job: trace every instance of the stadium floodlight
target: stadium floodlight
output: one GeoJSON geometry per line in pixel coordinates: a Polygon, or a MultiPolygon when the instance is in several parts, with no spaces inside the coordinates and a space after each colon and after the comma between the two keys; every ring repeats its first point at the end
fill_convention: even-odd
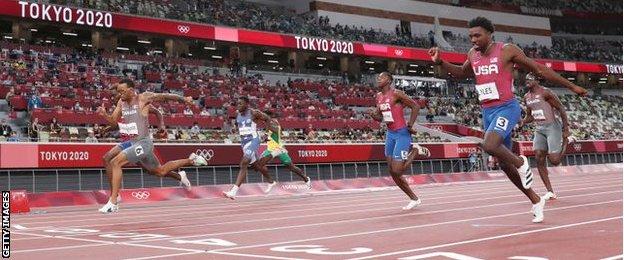
{"type": "Polygon", "coordinates": [[[572,77],[569,78],[567,78],[568,80],[573,81],[576,79],[572,77]]]}
{"type": "Polygon", "coordinates": [[[367,64],[373,64],[376,62],[367,60],[364,62],[367,64]]]}
{"type": "Polygon", "coordinates": [[[328,60],[326,59],[328,58],[324,57],[318,56],[320,57],[316,57],[316,59],[321,60],[328,60]]]}
{"type": "Polygon", "coordinates": [[[606,81],[600,81],[597,83],[602,84],[606,84],[606,81]]]}
{"type": "Polygon", "coordinates": [[[323,67],[324,65],[323,64],[319,64],[319,67],[323,67]]]}
{"type": "Polygon", "coordinates": [[[279,63],[279,61],[275,60],[268,60],[268,63],[279,63]]]}
{"type": "Polygon", "coordinates": [[[151,41],[145,40],[139,40],[136,42],[146,44],[151,44],[151,41]]]}
{"type": "Polygon", "coordinates": [[[34,28],[31,28],[30,31],[33,32],[37,32],[38,30],[34,28]]]}
{"type": "Polygon", "coordinates": [[[411,64],[408,66],[413,67],[419,67],[419,65],[417,64],[411,64]]]}
{"type": "Polygon", "coordinates": [[[153,52],[156,53],[161,54],[164,53],[160,50],[154,50],[153,52]]]}
{"type": "Polygon", "coordinates": [[[408,70],[408,72],[413,73],[417,73],[417,71],[413,70],[408,70]]]}
{"type": "Polygon", "coordinates": [[[218,59],[222,59],[222,56],[214,55],[210,57],[213,57],[211,58],[218,59]]]}
{"type": "Polygon", "coordinates": [[[210,46],[204,46],[203,49],[208,50],[216,50],[216,47],[210,46]]]}
{"type": "Polygon", "coordinates": [[[79,35],[76,33],[68,32],[64,32],[61,34],[68,36],[73,36],[75,37],[79,35]]]}
{"type": "Polygon", "coordinates": [[[276,53],[267,52],[263,52],[263,55],[270,56],[274,56],[275,54],[276,53]]]}
{"type": "Polygon", "coordinates": [[[127,51],[130,49],[126,47],[116,47],[117,50],[122,50],[127,51]]]}
{"type": "Polygon", "coordinates": [[[4,36],[5,39],[13,39],[13,37],[9,36],[4,36]]]}
{"type": "Polygon", "coordinates": [[[609,79],[606,78],[600,78],[601,81],[605,81],[609,79]]]}
{"type": "Polygon", "coordinates": [[[372,67],[370,67],[369,70],[376,70],[372,67]]]}

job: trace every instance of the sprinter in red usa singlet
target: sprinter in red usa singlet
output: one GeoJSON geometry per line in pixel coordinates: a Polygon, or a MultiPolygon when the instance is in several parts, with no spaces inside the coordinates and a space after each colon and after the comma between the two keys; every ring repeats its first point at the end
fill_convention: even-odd
{"type": "Polygon", "coordinates": [[[564,86],[579,95],[586,95],[587,90],[570,82],[556,73],[551,69],[528,58],[517,45],[494,42],[492,38],[494,27],[491,21],[483,17],[478,17],[468,22],[469,36],[474,47],[468,52],[468,58],[461,67],[442,60],[439,49],[435,47],[429,50],[432,61],[457,78],[475,77],[476,81],[476,90],[483,110],[482,117],[486,133],[483,141],[480,145],[485,152],[497,158],[502,169],[513,183],[519,189],[529,198],[533,205],[531,211],[534,215],[533,223],[543,222],[543,212],[545,200],[539,196],[530,188],[533,181],[532,175],[528,160],[525,156],[517,156],[510,151],[512,143],[511,136],[513,129],[520,120],[521,114],[521,108],[513,93],[513,66],[517,65],[524,70],[535,73],[539,77],[559,85],[564,86]]]}

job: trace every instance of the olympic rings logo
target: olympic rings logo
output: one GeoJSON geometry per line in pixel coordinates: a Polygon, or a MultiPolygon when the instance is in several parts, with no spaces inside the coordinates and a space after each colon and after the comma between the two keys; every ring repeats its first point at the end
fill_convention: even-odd
{"type": "Polygon", "coordinates": [[[189,32],[190,31],[190,27],[188,26],[182,25],[178,25],[177,27],[178,31],[185,34],[189,32]]]}
{"type": "Polygon", "coordinates": [[[150,196],[150,192],[148,191],[135,191],[130,194],[137,199],[142,200],[148,199],[150,196]]]}
{"type": "Polygon", "coordinates": [[[211,149],[199,149],[195,151],[196,154],[203,157],[208,161],[209,161],[213,158],[214,154],[214,151],[211,149]]]}
{"type": "Polygon", "coordinates": [[[582,148],[582,144],[578,143],[574,144],[573,146],[576,151],[580,151],[582,148]]]}
{"type": "Polygon", "coordinates": [[[395,49],[394,52],[396,56],[402,56],[403,54],[403,50],[401,49],[395,49]]]}

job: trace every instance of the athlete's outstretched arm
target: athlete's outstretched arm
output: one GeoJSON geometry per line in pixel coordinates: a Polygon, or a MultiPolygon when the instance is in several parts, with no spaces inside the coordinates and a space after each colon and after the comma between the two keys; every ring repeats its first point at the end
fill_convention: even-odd
{"type": "Polygon", "coordinates": [[[400,102],[405,106],[409,107],[411,110],[410,117],[408,123],[408,128],[412,133],[412,128],[417,118],[419,113],[420,107],[415,101],[402,91],[396,91],[396,94],[400,102]]]}
{"type": "Polygon", "coordinates": [[[577,94],[583,96],[587,95],[587,90],[569,81],[561,76],[550,68],[546,66],[536,62],[530,58],[528,58],[520,48],[515,45],[511,44],[505,44],[503,48],[503,52],[507,52],[510,56],[510,60],[514,63],[517,64],[525,70],[534,72],[537,76],[542,78],[548,81],[565,87],[577,94]]]}
{"type": "Polygon", "coordinates": [[[555,93],[554,93],[550,90],[546,90],[544,93],[544,98],[546,102],[547,102],[554,108],[558,111],[560,115],[562,120],[563,134],[563,138],[567,138],[570,135],[569,130],[569,123],[567,115],[565,109],[555,93]]]}
{"type": "Polygon", "coordinates": [[[105,108],[103,104],[101,105],[103,106],[98,107],[97,112],[98,114],[106,119],[109,125],[114,126],[116,126],[119,119],[121,115],[121,100],[118,100],[117,104],[112,114],[113,115],[108,115],[105,108]]]}
{"type": "Polygon", "coordinates": [[[189,96],[190,97],[184,97],[180,95],[167,93],[161,93],[145,92],[141,94],[140,93],[140,97],[144,103],[148,104],[152,102],[159,101],[175,101],[188,104],[191,105],[193,104],[193,98],[189,96]]]}
{"type": "Polygon", "coordinates": [[[432,60],[436,65],[441,65],[442,69],[450,73],[453,77],[458,78],[466,78],[474,76],[474,72],[471,67],[469,59],[466,60],[461,66],[452,64],[448,62],[441,59],[440,54],[440,50],[436,47],[432,47],[428,52],[432,60]]]}
{"type": "Polygon", "coordinates": [[[252,109],[251,112],[253,117],[265,122],[267,128],[273,132],[278,132],[279,130],[277,126],[274,123],[270,116],[269,116],[265,113],[256,109],[252,109]]]}
{"type": "Polygon", "coordinates": [[[158,124],[157,124],[160,129],[166,129],[163,116],[160,110],[159,110],[152,105],[150,103],[149,108],[149,113],[150,113],[154,114],[157,118],[158,122],[158,124]]]}

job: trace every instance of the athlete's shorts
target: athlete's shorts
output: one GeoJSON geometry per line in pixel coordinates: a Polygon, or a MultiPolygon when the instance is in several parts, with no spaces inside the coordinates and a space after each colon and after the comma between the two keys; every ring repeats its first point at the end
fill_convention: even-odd
{"type": "Polygon", "coordinates": [[[533,143],[533,147],[534,151],[540,150],[542,151],[546,151],[549,153],[557,153],[561,152],[562,146],[562,125],[557,121],[549,124],[541,125],[537,126],[534,135],[533,143]]]}
{"type": "Polygon", "coordinates": [[[246,140],[242,140],[241,145],[243,153],[243,157],[250,159],[250,164],[255,162],[259,157],[258,155],[258,151],[260,144],[260,139],[258,138],[254,138],[246,140]]]}
{"type": "Polygon", "coordinates": [[[269,151],[269,149],[267,149],[262,153],[262,157],[270,157],[275,158],[275,157],[279,158],[283,165],[285,165],[292,164],[292,160],[288,153],[288,151],[284,148],[280,148],[269,151]]]}
{"type": "Polygon", "coordinates": [[[483,113],[482,117],[484,125],[483,126],[486,132],[494,132],[503,138],[503,143],[507,148],[512,149],[512,132],[515,126],[519,121],[521,117],[521,112],[522,110],[519,103],[515,98],[503,104],[496,106],[483,109],[483,113]]]}
{"type": "Polygon", "coordinates": [[[411,135],[406,127],[396,130],[397,131],[388,129],[386,133],[385,154],[386,157],[392,157],[393,160],[398,161],[406,160],[407,159],[412,142],[411,135]]]}
{"type": "Polygon", "coordinates": [[[126,141],[121,143],[117,145],[122,151],[128,148],[128,147],[132,146],[132,141],[130,140],[128,141],[126,141]]]}
{"type": "Polygon", "coordinates": [[[121,144],[118,146],[122,147],[122,145],[127,146],[127,143],[130,143],[131,145],[123,150],[122,151],[126,156],[129,162],[134,163],[140,163],[145,169],[150,170],[156,169],[160,166],[160,162],[154,153],[154,146],[153,141],[149,138],[145,138],[138,140],[128,141],[121,144]]]}

